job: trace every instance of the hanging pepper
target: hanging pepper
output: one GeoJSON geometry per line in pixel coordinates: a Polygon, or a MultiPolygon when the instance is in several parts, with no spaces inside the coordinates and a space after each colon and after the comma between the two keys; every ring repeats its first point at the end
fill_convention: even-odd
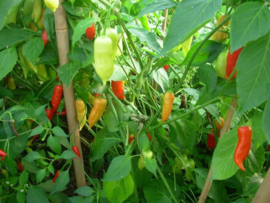
{"type": "MultiPolygon", "coordinates": [[[[22,51],[23,45],[22,45],[19,47],[18,54],[20,62],[24,63],[22,64],[25,65],[26,67],[27,63],[24,56],[23,55],[22,51]]],[[[23,66],[22,65],[23,74],[26,79],[29,71],[28,69],[27,69],[23,66]]]]}
{"type": "Polygon", "coordinates": [[[111,28],[107,28],[106,31],[106,36],[110,38],[112,42],[112,47],[113,55],[112,59],[114,60],[117,50],[118,39],[118,35],[116,30],[111,28]]]}
{"type": "Polygon", "coordinates": [[[59,0],[46,0],[44,1],[47,7],[54,12],[55,12],[58,7],[59,3],[59,0]]]}
{"type": "MultiPolygon", "coordinates": [[[[232,53],[231,54],[229,50],[227,57],[226,73],[226,78],[228,78],[233,71],[235,67],[239,56],[244,47],[241,48],[237,50],[232,53]]],[[[236,77],[237,73],[238,72],[235,72],[232,78],[233,80],[236,77]]]]}
{"type": "Polygon", "coordinates": [[[96,93],[94,93],[94,97],[97,97],[101,94],[96,93]]]}
{"type": "Polygon", "coordinates": [[[7,155],[1,148],[0,150],[0,156],[2,157],[6,157],[7,155]]]}
{"type": "Polygon", "coordinates": [[[212,133],[208,134],[207,143],[208,148],[211,149],[215,147],[216,145],[215,136],[213,131],[211,128],[211,132],[212,133]]]}
{"type": "Polygon", "coordinates": [[[52,108],[54,111],[55,112],[57,111],[58,107],[61,102],[63,91],[63,86],[61,85],[55,85],[54,90],[51,101],[52,108]]]}
{"type": "Polygon", "coordinates": [[[49,80],[49,79],[46,68],[44,64],[38,64],[37,67],[37,77],[38,77],[40,81],[45,82],[48,80],[49,80]]]}
{"type": "Polygon", "coordinates": [[[237,166],[243,171],[245,171],[245,169],[243,165],[243,161],[245,160],[248,155],[251,146],[252,134],[252,130],[249,126],[245,126],[243,127],[239,127],[238,130],[238,140],[234,155],[234,160],[237,166]]]}
{"type": "Polygon", "coordinates": [[[9,122],[10,127],[13,133],[18,137],[19,137],[19,135],[16,128],[15,123],[16,122],[12,119],[10,119],[9,122]]]}
{"type": "Polygon", "coordinates": [[[56,113],[56,114],[61,116],[66,115],[66,110],[65,108],[62,112],[58,113],[56,113]]]}
{"type": "Polygon", "coordinates": [[[220,130],[223,128],[224,124],[224,120],[221,116],[220,118],[220,122],[222,123],[219,123],[215,118],[214,123],[215,125],[217,130],[218,136],[219,138],[220,134],[220,130]]]}
{"type": "MultiPolygon", "coordinates": [[[[226,40],[228,34],[225,32],[224,32],[226,25],[227,27],[230,21],[228,21],[218,30],[223,30],[221,31],[217,31],[211,36],[211,40],[218,41],[222,41],[226,40]]],[[[225,19],[229,16],[226,15],[221,15],[218,20],[216,24],[216,27],[225,19]]]]}
{"type": "Polygon", "coordinates": [[[86,34],[85,32],[87,38],[90,40],[92,40],[95,36],[95,25],[94,22],[90,28],[89,26],[86,30],[86,34]]]}
{"type": "Polygon", "coordinates": [[[215,64],[215,68],[218,76],[225,79],[226,77],[226,73],[227,59],[228,51],[226,50],[222,52],[221,52],[218,57],[215,64]]]}
{"type": "Polygon", "coordinates": [[[163,66],[165,70],[166,71],[167,71],[169,67],[169,65],[165,65],[163,66]]]}
{"type": "Polygon", "coordinates": [[[186,57],[191,47],[191,44],[193,40],[193,34],[192,36],[182,43],[182,50],[184,54],[185,58],[186,57]]]}
{"type": "Polygon", "coordinates": [[[55,182],[58,177],[60,173],[60,171],[58,169],[52,181],[54,184],[55,182]]]}
{"type": "Polygon", "coordinates": [[[104,112],[105,109],[107,105],[107,100],[105,98],[101,97],[96,97],[95,96],[94,101],[93,107],[89,115],[88,120],[89,125],[89,129],[91,129],[94,125],[101,117],[104,112]]]}
{"type": "Polygon", "coordinates": [[[42,34],[42,39],[44,43],[44,46],[46,46],[46,45],[49,41],[46,30],[44,29],[43,33],[42,34]]]}
{"type": "Polygon", "coordinates": [[[111,81],[111,85],[114,95],[119,99],[124,100],[125,98],[123,85],[123,81],[111,81]]]}
{"type": "Polygon", "coordinates": [[[94,59],[95,63],[94,67],[97,74],[100,78],[104,86],[106,83],[113,73],[114,69],[114,65],[113,60],[114,60],[113,55],[114,55],[113,50],[113,43],[111,39],[107,36],[102,36],[97,38],[96,37],[94,44],[94,59]]]}
{"type": "Polygon", "coordinates": [[[49,108],[46,109],[47,118],[51,121],[53,117],[54,113],[54,110],[49,108]]]}
{"type": "Polygon", "coordinates": [[[23,167],[22,163],[17,163],[17,165],[20,171],[22,172],[23,171],[23,167]]]}
{"type": "Polygon", "coordinates": [[[78,146],[73,146],[72,149],[77,156],[81,158],[80,152],[78,146]]]}
{"type": "Polygon", "coordinates": [[[79,123],[80,124],[79,129],[80,130],[82,129],[86,122],[86,110],[84,101],[81,99],[77,99],[75,103],[77,116],[77,120],[79,123]]]}
{"type": "Polygon", "coordinates": [[[152,138],[150,134],[151,133],[147,133],[147,136],[150,141],[152,140],[152,138]]]}
{"type": "Polygon", "coordinates": [[[33,6],[33,10],[32,17],[35,23],[37,23],[41,17],[42,13],[42,0],[34,0],[33,6]]]}
{"type": "Polygon", "coordinates": [[[129,136],[128,144],[129,142],[129,144],[133,142],[135,136],[132,134],[129,136]]]}
{"type": "Polygon", "coordinates": [[[164,96],[163,100],[162,115],[162,122],[165,122],[167,120],[171,113],[173,105],[174,98],[174,94],[171,92],[169,91],[165,93],[164,96]]]}
{"type": "Polygon", "coordinates": [[[13,77],[8,77],[8,88],[11,90],[15,90],[16,88],[15,82],[13,77]]]}

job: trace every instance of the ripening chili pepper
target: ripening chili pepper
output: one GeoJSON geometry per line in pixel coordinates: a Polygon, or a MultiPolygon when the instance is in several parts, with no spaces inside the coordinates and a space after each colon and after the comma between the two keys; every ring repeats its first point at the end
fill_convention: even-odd
{"type": "Polygon", "coordinates": [[[165,70],[166,71],[167,71],[169,67],[169,65],[165,65],[163,66],[165,70]]]}
{"type": "Polygon", "coordinates": [[[13,77],[8,77],[8,88],[11,90],[15,90],[16,88],[15,82],[13,77]]]}
{"type": "Polygon", "coordinates": [[[94,125],[101,117],[103,113],[104,112],[107,105],[107,100],[105,98],[101,97],[95,97],[94,100],[93,108],[92,108],[90,113],[88,117],[89,129],[91,129],[94,125]]]}
{"type": "Polygon", "coordinates": [[[165,93],[163,99],[162,115],[162,122],[165,122],[167,120],[171,113],[173,105],[174,98],[174,94],[171,92],[169,91],[165,93]]]}
{"type": "MultiPolygon", "coordinates": [[[[241,48],[237,50],[232,53],[228,52],[227,58],[226,73],[226,78],[228,78],[233,71],[237,63],[238,58],[240,54],[244,47],[241,48]]],[[[236,77],[237,73],[238,72],[235,72],[232,78],[233,80],[236,77]]]]}
{"type": "MultiPolygon", "coordinates": [[[[225,32],[224,32],[226,25],[227,27],[230,21],[228,21],[218,30],[223,30],[221,31],[217,31],[211,36],[211,40],[218,41],[222,41],[226,40],[228,34],[225,32]]],[[[218,20],[216,24],[216,27],[225,19],[229,16],[226,15],[221,15],[218,20]]]]}
{"type": "Polygon", "coordinates": [[[92,40],[95,36],[95,25],[94,22],[90,28],[89,26],[86,30],[86,34],[85,32],[87,38],[90,40],[92,40]]]}
{"type": "Polygon", "coordinates": [[[220,118],[220,122],[222,123],[219,123],[215,118],[214,123],[215,124],[218,134],[218,138],[220,134],[220,130],[223,128],[224,124],[224,120],[221,116],[220,118]]]}
{"type": "Polygon", "coordinates": [[[111,81],[111,85],[114,95],[119,99],[124,100],[125,98],[123,85],[123,81],[111,81]]]}
{"type": "Polygon", "coordinates": [[[83,100],[79,98],[79,99],[76,100],[75,103],[76,108],[77,120],[79,123],[80,124],[79,129],[80,130],[82,129],[86,122],[86,108],[85,104],[83,100]]]}
{"type": "Polygon", "coordinates": [[[212,133],[208,134],[207,141],[207,145],[209,149],[211,149],[215,147],[216,145],[215,136],[213,131],[211,128],[211,132],[212,133]]]}
{"type": "Polygon", "coordinates": [[[129,144],[133,142],[135,136],[132,134],[129,136],[128,144],[129,142],[129,144]]]}
{"type": "Polygon", "coordinates": [[[44,44],[45,47],[46,45],[49,41],[46,30],[44,28],[43,34],[42,32],[42,37],[44,44]]]}
{"type": "Polygon", "coordinates": [[[101,36],[99,37],[97,37],[94,42],[94,59],[95,63],[94,67],[97,74],[99,76],[102,81],[103,85],[107,84],[106,83],[113,73],[114,69],[114,65],[113,60],[114,60],[113,55],[114,57],[113,47],[113,43],[109,36],[101,36]]]}
{"type": "Polygon", "coordinates": [[[147,136],[150,141],[152,140],[152,138],[150,134],[151,133],[147,133],[147,136]]]}
{"type": "Polygon", "coordinates": [[[77,156],[81,158],[80,152],[78,146],[73,146],[72,149],[77,156]]]}
{"type": "Polygon", "coordinates": [[[24,67],[27,66],[27,62],[24,56],[22,51],[23,47],[23,45],[22,45],[19,47],[18,54],[20,62],[24,64],[25,65],[20,67],[22,67],[24,77],[27,78],[27,77],[29,70],[26,68],[24,67]]]}
{"type": "Polygon", "coordinates": [[[54,184],[55,182],[58,177],[60,173],[60,171],[58,169],[52,181],[54,184]]]}
{"type": "Polygon", "coordinates": [[[45,3],[48,8],[54,12],[55,12],[58,7],[59,3],[59,0],[44,0],[45,3]]]}
{"type": "Polygon", "coordinates": [[[33,10],[32,17],[35,23],[37,23],[41,17],[42,13],[42,0],[34,0],[33,5],[33,10]]]}
{"type": "Polygon", "coordinates": [[[23,171],[23,167],[22,163],[17,163],[17,165],[20,171],[22,172],[23,171]]]}
{"type": "Polygon", "coordinates": [[[3,157],[7,156],[7,155],[1,148],[0,150],[0,156],[3,157]]]}
{"type": "Polygon", "coordinates": [[[63,86],[61,85],[55,85],[54,90],[51,101],[52,108],[54,111],[55,112],[57,111],[58,107],[61,102],[62,97],[63,93],[63,86]]]}
{"type": "Polygon", "coordinates": [[[46,110],[47,118],[51,121],[53,117],[54,113],[54,110],[52,109],[47,108],[46,110]]]}
{"type": "Polygon", "coordinates": [[[222,52],[221,52],[218,57],[215,64],[215,68],[218,76],[225,79],[226,77],[226,73],[227,59],[228,51],[226,50],[222,52]]]}
{"type": "Polygon", "coordinates": [[[243,165],[243,161],[245,160],[248,155],[251,146],[252,134],[252,130],[249,126],[245,126],[243,127],[239,127],[238,130],[238,140],[234,155],[234,160],[237,166],[243,171],[245,171],[245,169],[243,165]]]}

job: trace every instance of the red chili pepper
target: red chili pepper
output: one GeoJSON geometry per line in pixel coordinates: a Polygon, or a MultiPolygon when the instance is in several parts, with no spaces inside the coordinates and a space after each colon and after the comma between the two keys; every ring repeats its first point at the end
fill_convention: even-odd
{"type": "Polygon", "coordinates": [[[33,141],[40,135],[36,135],[34,136],[33,136],[31,140],[33,141]]]}
{"type": "Polygon", "coordinates": [[[54,110],[52,109],[46,109],[47,118],[51,121],[52,119],[54,114],[54,110]]]}
{"type": "Polygon", "coordinates": [[[55,182],[58,177],[60,173],[60,171],[58,169],[52,181],[54,184],[55,182]]]}
{"type": "Polygon", "coordinates": [[[129,144],[133,142],[135,136],[132,134],[129,136],[128,144],[129,142],[129,144]]]}
{"type": "Polygon", "coordinates": [[[94,97],[97,97],[101,94],[96,93],[94,93],[94,97]]]}
{"type": "MultiPolygon", "coordinates": [[[[239,56],[241,52],[244,47],[241,48],[237,50],[232,53],[229,52],[231,51],[228,52],[227,59],[226,74],[226,78],[228,78],[233,71],[235,67],[239,56]]],[[[235,72],[232,78],[233,80],[236,77],[237,73],[238,72],[235,72]]]]}
{"type": "Polygon", "coordinates": [[[92,40],[95,36],[95,25],[94,22],[90,28],[89,26],[86,30],[86,34],[85,32],[87,38],[90,40],[92,40]]]}
{"type": "Polygon", "coordinates": [[[55,112],[57,111],[58,107],[61,102],[62,97],[63,93],[63,86],[61,85],[55,85],[54,90],[51,101],[52,108],[54,111],[55,112]]]}
{"type": "Polygon", "coordinates": [[[1,156],[1,160],[4,161],[5,156],[1,156]]]}
{"type": "Polygon", "coordinates": [[[66,109],[65,109],[60,113],[55,113],[58,115],[66,115],[66,109]]]}
{"type": "Polygon", "coordinates": [[[207,143],[208,148],[211,149],[215,147],[216,145],[215,136],[213,131],[211,128],[211,132],[212,133],[208,134],[207,143]]]}
{"type": "Polygon", "coordinates": [[[124,100],[125,98],[123,85],[123,81],[113,81],[112,80],[111,85],[113,92],[118,99],[124,100]]]}
{"type": "Polygon", "coordinates": [[[169,67],[169,65],[165,65],[163,66],[165,70],[166,71],[167,71],[169,67]]]}
{"type": "Polygon", "coordinates": [[[72,149],[77,156],[81,158],[80,152],[78,146],[74,146],[72,149]]]}
{"type": "Polygon", "coordinates": [[[0,149],[0,156],[4,157],[8,155],[4,152],[4,151],[0,149]]]}
{"type": "Polygon", "coordinates": [[[152,140],[152,138],[150,134],[151,133],[147,133],[147,136],[150,141],[152,140]]]}
{"type": "Polygon", "coordinates": [[[23,171],[23,167],[22,163],[17,163],[17,165],[20,171],[22,172],[23,171]]]}
{"type": "Polygon", "coordinates": [[[42,32],[42,37],[44,44],[45,47],[46,45],[49,41],[46,30],[44,28],[43,34],[42,32]]]}
{"type": "Polygon", "coordinates": [[[245,171],[245,169],[243,165],[243,162],[246,158],[247,157],[250,150],[252,137],[252,129],[248,126],[244,126],[246,127],[239,127],[238,130],[238,140],[234,156],[234,160],[237,166],[243,171],[245,171]]]}

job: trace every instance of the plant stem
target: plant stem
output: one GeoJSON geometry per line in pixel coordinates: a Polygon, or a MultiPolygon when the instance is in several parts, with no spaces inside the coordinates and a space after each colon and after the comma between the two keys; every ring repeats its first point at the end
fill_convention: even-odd
{"type": "Polygon", "coordinates": [[[190,60],[189,61],[184,73],[179,83],[179,84],[176,88],[177,90],[181,88],[184,81],[190,68],[191,68],[193,61],[198,53],[199,53],[200,50],[203,46],[213,34],[221,28],[224,24],[230,20],[231,16],[229,16],[221,22],[217,27],[210,32],[207,36],[200,44],[193,54],[190,60]]]}
{"type": "Polygon", "coordinates": [[[193,109],[177,117],[171,119],[165,122],[159,124],[150,128],[149,131],[159,127],[163,125],[168,124],[175,121],[188,115],[204,107],[220,100],[220,98],[218,97],[216,98],[215,98],[201,105],[199,105],[193,109]]]}

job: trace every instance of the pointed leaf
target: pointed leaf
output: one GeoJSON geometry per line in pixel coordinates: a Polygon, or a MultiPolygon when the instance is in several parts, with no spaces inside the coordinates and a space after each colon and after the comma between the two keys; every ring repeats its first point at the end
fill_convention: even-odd
{"type": "MultiPolygon", "coordinates": [[[[7,74],[13,70],[14,65],[15,66],[18,56],[17,58],[17,53],[15,48],[10,48],[0,52],[0,80],[2,80],[7,74]]],[[[1,41],[6,41],[4,40],[0,40],[1,41]]],[[[0,34],[2,32],[1,30],[0,34]]]]}

